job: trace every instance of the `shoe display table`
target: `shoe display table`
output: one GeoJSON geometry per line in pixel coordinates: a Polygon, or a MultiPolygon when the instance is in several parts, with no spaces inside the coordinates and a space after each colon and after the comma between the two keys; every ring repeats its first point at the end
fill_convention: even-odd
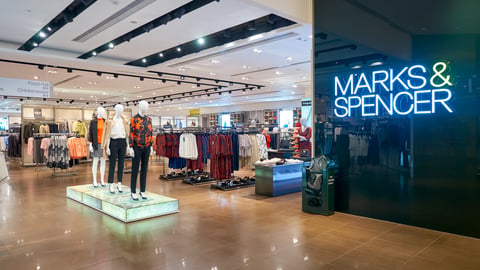
{"type": "Polygon", "coordinates": [[[305,171],[303,163],[295,163],[289,164],[287,163],[282,165],[273,165],[269,166],[259,165],[255,164],[255,193],[260,195],[271,196],[277,196],[302,191],[302,181],[305,171]]]}
{"type": "Polygon", "coordinates": [[[147,199],[140,198],[136,201],[131,198],[130,188],[126,186],[122,186],[124,192],[119,194],[118,190],[113,194],[109,192],[108,186],[95,188],[90,184],[84,185],[71,186],[66,188],[66,197],[72,199],[124,222],[130,222],[179,212],[179,203],[177,199],[172,198],[149,192],[145,192],[147,199]]]}

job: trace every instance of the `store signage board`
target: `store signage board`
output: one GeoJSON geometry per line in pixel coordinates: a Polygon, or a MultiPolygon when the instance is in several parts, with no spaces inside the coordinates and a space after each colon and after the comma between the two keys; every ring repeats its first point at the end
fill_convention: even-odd
{"type": "Polygon", "coordinates": [[[200,115],[200,109],[190,109],[189,112],[189,116],[196,116],[200,115]]]}
{"type": "Polygon", "coordinates": [[[0,78],[0,95],[3,96],[28,97],[45,98],[51,98],[53,91],[53,86],[50,82],[34,80],[26,80],[6,78],[0,78]]]}
{"type": "Polygon", "coordinates": [[[355,116],[360,117],[370,117],[387,115],[394,116],[399,116],[444,113],[453,113],[454,111],[452,104],[453,93],[451,89],[453,85],[449,72],[447,63],[443,62],[437,62],[432,67],[431,72],[424,65],[416,65],[404,67],[400,69],[395,69],[391,68],[382,70],[352,74],[347,77],[335,76],[335,89],[334,112],[335,116],[342,118],[355,116]]]}

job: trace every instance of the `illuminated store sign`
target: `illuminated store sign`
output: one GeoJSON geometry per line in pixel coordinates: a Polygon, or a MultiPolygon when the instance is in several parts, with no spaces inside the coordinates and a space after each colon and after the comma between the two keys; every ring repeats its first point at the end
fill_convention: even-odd
{"type": "Polygon", "coordinates": [[[335,89],[334,112],[337,117],[349,117],[353,116],[362,117],[366,117],[383,115],[402,116],[414,114],[433,114],[441,112],[453,113],[453,109],[451,104],[452,96],[452,91],[448,88],[453,85],[451,81],[451,76],[447,74],[447,64],[443,62],[438,62],[433,65],[433,75],[423,65],[416,65],[396,70],[391,68],[387,70],[379,70],[366,73],[355,74],[351,74],[346,78],[335,76],[335,89]]]}

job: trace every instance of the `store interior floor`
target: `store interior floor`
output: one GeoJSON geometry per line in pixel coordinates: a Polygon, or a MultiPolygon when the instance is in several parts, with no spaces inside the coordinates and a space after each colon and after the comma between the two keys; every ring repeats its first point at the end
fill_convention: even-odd
{"type": "MultiPolygon", "coordinates": [[[[13,162],[9,164],[10,178],[0,182],[0,269],[89,269],[204,269],[208,270],[231,269],[415,269],[480,269],[480,240],[446,233],[340,213],[328,217],[303,213],[301,209],[301,192],[272,198],[255,195],[254,187],[229,191],[213,190],[207,185],[193,186],[177,181],[164,181],[158,179],[163,167],[159,161],[152,161],[148,173],[147,190],[179,199],[181,213],[126,224],[64,197],[67,186],[91,183],[91,164],[82,164],[76,167],[77,176],[53,177],[50,169],[23,168],[13,162]]],[[[128,185],[130,175],[126,173],[124,184],[128,185]]]]}

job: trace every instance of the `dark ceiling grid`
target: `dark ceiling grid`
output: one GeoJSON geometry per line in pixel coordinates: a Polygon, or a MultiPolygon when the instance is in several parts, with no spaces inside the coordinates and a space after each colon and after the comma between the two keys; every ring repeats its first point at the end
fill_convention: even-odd
{"type": "Polygon", "coordinates": [[[128,65],[142,67],[146,67],[162,63],[174,59],[215,47],[246,38],[259,34],[265,33],[280,28],[292,25],[297,23],[274,14],[269,14],[269,15],[258,18],[212,34],[175,46],[135,60],[125,64],[128,65]],[[198,41],[201,39],[205,42],[202,44],[198,41]]]}
{"type": "Polygon", "coordinates": [[[354,63],[360,63],[365,64],[369,61],[372,61],[377,60],[385,62],[386,61],[388,57],[385,55],[377,53],[372,53],[374,54],[371,54],[360,56],[341,59],[334,60],[325,62],[321,62],[315,63],[315,69],[325,68],[329,67],[345,65],[343,66],[349,66],[354,63]]]}
{"type": "Polygon", "coordinates": [[[171,21],[178,18],[179,19],[183,16],[210,3],[215,1],[219,2],[221,0],[193,0],[157,18],[134,29],[102,45],[79,56],[76,58],[83,59],[87,59],[91,57],[95,56],[107,50],[112,49],[117,46],[125,42],[129,42],[130,40],[143,34],[148,33],[152,30],[156,28],[166,24],[171,21]]]}
{"type": "Polygon", "coordinates": [[[74,18],[76,17],[98,0],[75,0],[63,10],[53,19],[49,23],[43,27],[38,31],[28,40],[22,45],[17,50],[30,51],[37,47],[50,36],[63,27],[68,23],[73,22],[74,18]]]}

